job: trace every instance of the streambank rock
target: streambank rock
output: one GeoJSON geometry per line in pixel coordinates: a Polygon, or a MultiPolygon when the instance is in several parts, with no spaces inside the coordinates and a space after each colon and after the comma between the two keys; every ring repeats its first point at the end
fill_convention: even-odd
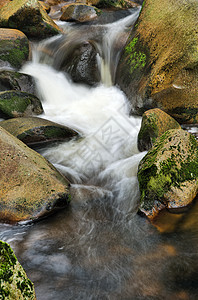
{"type": "Polygon", "coordinates": [[[34,95],[36,95],[36,90],[35,83],[32,77],[26,74],[16,72],[12,71],[4,71],[0,72],[0,91],[15,90],[21,91],[33,94],[34,95]]]}
{"type": "Polygon", "coordinates": [[[58,209],[67,206],[70,196],[68,189],[68,182],[52,165],[39,154],[28,147],[1,127],[0,128],[0,167],[1,171],[0,180],[0,200],[1,204],[0,209],[0,221],[9,222],[17,222],[25,220],[34,220],[52,213],[53,212],[58,209]]]}
{"type": "Polygon", "coordinates": [[[27,38],[23,32],[14,29],[0,28],[0,67],[11,67],[19,69],[22,65],[28,58],[29,54],[29,42],[27,38]]]}
{"type": "Polygon", "coordinates": [[[92,86],[100,82],[101,76],[100,78],[100,73],[98,68],[97,59],[97,52],[95,48],[88,42],[84,42],[74,48],[74,50],[69,55],[62,63],[60,67],[61,71],[66,71],[71,77],[74,82],[87,84],[92,86]]]}
{"type": "Polygon", "coordinates": [[[35,146],[52,142],[65,141],[73,138],[79,135],[77,132],[65,126],[60,125],[56,123],[40,118],[34,117],[30,117],[26,118],[23,117],[19,118],[15,118],[0,122],[0,126],[29,146],[35,146]]]}
{"type": "Polygon", "coordinates": [[[11,118],[27,116],[37,115],[42,113],[43,111],[42,105],[39,99],[35,96],[31,94],[25,92],[19,91],[13,91],[12,90],[8,91],[0,92],[0,117],[7,119],[11,118]]]}
{"type": "Polygon", "coordinates": [[[60,29],[47,14],[46,12],[37,0],[11,0],[0,9],[0,27],[6,27],[15,28],[20,30],[24,32],[28,37],[32,38],[41,39],[61,33],[60,29]]]}
{"type": "Polygon", "coordinates": [[[167,208],[171,211],[175,209],[183,208],[190,204],[196,196],[198,192],[198,144],[195,138],[189,133],[181,129],[171,129],[173,130],[166,131],[158,140],[139,164],[138,175],[141,197],[141,201],[140,210],[147,215],[150,219],[154,219],[162,209],[167,208]]]}
{"type": "Polygon", "coordinates": [[[4,242],[0,241],[0,291],[1,299],[6,299],[10,300],[14,299],[27,300],[36,300],[36,298],[33,283],[28,279],[24,270],[18,261],[14,253],[9,244],[4,242]]]}
{"type": "Polygon", "coordinates": [[[83,22],[91,21],[98,17],[97,16],[97,14],[100,12],[94,7],[89,5],[74,3],[75,4],[70,4],[63,6],[61,10],[63,13],[60,19],[60,20],[64,21],[68,21],[83,22]]]}
{"type": "Polygon", "coordinates": [[[197,34],[198,20],[198,4],[197,0],[187,1],[182,0],[178,1],[159,0],[145,0],[140,16],[131,32],[129,39],[123,51],[118,67],[116,81],[129,98],[132,104],[133,113],[140,115],[146,110],[157,107],[168,113],[180,123],[198,123],[198,56],[197,52],[198,42],[197,34]]]}
{"type": "Polygon", "coordinates": [[[99,8],[105,8],[124,9],[136,7],[137,5],[136,1],[124,0],[109,0],[111,1],[103,0],[93,0],[87,1],[99,8]]]}
{"type": "Polygon", "coordinates": [[[170,116],[161,110],[157,108],[153,109],[151,109],[145,112],[144,113],[142,117],[142,121],[140,130],[138,136],[138,147],[139,151],[143,151],[148,150],[153,146],[157,138],[170,129],[181,129],[181,127],[177,121],[175,120],[170,116]]]}

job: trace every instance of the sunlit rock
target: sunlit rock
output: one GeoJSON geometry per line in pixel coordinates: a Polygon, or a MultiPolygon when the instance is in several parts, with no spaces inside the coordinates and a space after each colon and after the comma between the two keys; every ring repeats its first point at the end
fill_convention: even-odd
{"type": "Polygon", "coordinates": [[[37,0],[14,0],[10,1],[1,8],[0,9],[0,26],[3,27],[15,28],[21,30],[29,37],[38,39],[45,38],[61,33],[60,29],[47,14],[47,13],[39,3],[37,0]]]}
{"type": "Polygon", "coordinates": [[[56,123],[40,118],[34,117],[30,117],[26,118],[20,117],[22,118],[15,118],[0,122],[0,126],[2,127],[16,137],[29,146],[33,146],[48,144],[53,142],[70,140],[75,137],[79,135],[77,132],[65,126],[60,125],[56,123]]]}
{"type": "Polygon", "coordinates": [[[20,91],[16,91],[10,90],[11,91],[6,91],[0,92],[0,116],[5,119],[19,117],[36,115],[41,114],[43,111],[42,105],[39,99],[35,96],[31,94],[24,92],[20,91]]]}
{"type": "Polygon", "coordinates": [[[36,300],[36,298],[33,284],[28,278],[24,270],[18,261],[13,251],[10,246],[6,243],[0,241],[0,295],[1,299],[5,299],[10,300],[14,299],[19,300],[36,300]]]}
{"type": "Polygon", "coordinates": [[[36,95],[36,90],[34,81],[32,77],[26,74],[16,72],[12,71],[4,71],[0,72],[0,91],[15,90],[22,91],[36,95]]]}
{"type": "Polygon", "coordinates": [[[19,69],[22,65],[28,58],[29,54],[29,42],[27,38],[23,32],[14,29],[0,28],[0,67],[11,67],[19,69]]]}
{"type": "Polygon", "coordinates": [[[191,203],[198,193],[198,144],[195,138],[189,133],[181,129],[171,129],[173,130],[166,131],[157,141],[140,163],[138,171],[138,177],[141,195],[141,199],[140,210],[146,214],[151,219],[157,216],[160,211],[166,208],[172,210],[184,208],[191,203]]]}
{"type": "Polygon", "coordinates": [[[70,195],[68,189],[68,181],[45,159],[41,155],[29,148],[19,140],[0,127],[0,167],[1,171],[0,180],[0,221],[9,222],[16,222],[28,220],[34,220],[52,213],[58,209],[66,207],[70,199],[70,195]]]}
{"type": "Polygon", "coordinates": [[[197,50],[198,46],[197,30],[198,22],[198,4],[197,0],[193,0],[189,2],[184,1],[152,0],[145,0],[140,16],[131,32],[129,39],[123,51],[119,64],[117,74],[117,82],[121,88],[127,95],[132,104],[133,113],[141,115],[145,110],[157,107],[163,110],[172,116],[180,123],[198,123],[198,54],[197,50]]]}
{"type": "Polygon", "coordinates": [[[95,7],[89,5],[74,3],[76,4],[70,4],[63,6],[61,10],[62,10],[63,13],[60,19],[60,20],[64,21],[68,21],[85,22],[94,20],[99,12],[95,7]]]}
{"type": "Polygon", "coordinates": [[[141,151],[149,150],[154,144],[157,138],[159,137],[168,130],[171,129],[180,129],[181,127],[177,121],[161,110],[157,108],[146,111],[144,114],[143,113],[141,127],[138,136],[138,149],[141,151]]]}

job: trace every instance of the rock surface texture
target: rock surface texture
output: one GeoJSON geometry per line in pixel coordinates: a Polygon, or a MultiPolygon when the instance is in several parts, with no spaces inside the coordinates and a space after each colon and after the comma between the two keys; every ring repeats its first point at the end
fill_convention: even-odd
{"type": "Polygon", "coordinates": [[[157,107],[163,110],[172,116],[180,123],[198,123],[198,117],[198,35],[197,31],[198,25],[198,4],[197,0],[187,1],[182,0],[174,1],[164,0],[160,1],[156,0],[145,0],[139,18],[131,32],[129,39],[123,51],[118,68],[116,81],[127,95],[132,103],[133,113],[141,115],[146,110],[157,107]]]}
{"type": "Polygon", "coordinates": [[[198,192],[198,144],[195,138],[189,133],[181,129],[174,129],[165,132],[156,142],[153,147],[142,160],[139,166],[138,177],[141,195],[141,204],[140,209],[151,219],[158,215],[159,211],[165,208],[172,209],[180,209],[185,207],[193,201],[198,192]]]}
{"type": "Polygon", "coordinates": [[[10,246],[6,243],[0,241],[0,295],[1,299],[11,300],[15,299],[16,300],[36,300],[36,298],[33,284],[27,277],[26,273],[22,267],[19,263],[10,246]]]}
{"type": "Polygon", "coordinates": [[[70,195],[68,189],[68,182],[53,166],[40,155],[26,146],[26,145],[16,138],[0,127],[0,167],[1,171],[0,176],[0,221],[13,223],[25,220],[34,220],[54,212],[56,209],[66,207],[70,199],[70,195]]]}

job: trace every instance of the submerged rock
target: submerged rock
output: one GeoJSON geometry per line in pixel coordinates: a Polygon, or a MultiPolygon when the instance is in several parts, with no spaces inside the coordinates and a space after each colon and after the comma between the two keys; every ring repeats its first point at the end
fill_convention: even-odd
{"type": "Polygon", "coordinates": [[[16,72],[12,71],[4,71],[0,72],[0,91],[15,90],[21,91],[33,94],[34,95],[36,94],[36,90],[34,81],[32,77],[26,74],[16,72]]]}
{"type": "Polygon", "coordinates": [[[11,67],[19,69],[22,65],[28,58],[29,54],[29,42],[27,38],[23,32],[14,29],[0,28],[0,67],[11,67]]]}
{"type": "Polygon", "coordinates": [[[143,151],[148,150],[153,146],[157,138],[159,137],[168,130],[171,129],[181,129],[181,127],[177,121],[161,110],[157,108],[146,111],[144,114],[143,113],[141,127],[138,136],[138,147],[139,151],[143,151]]]}
{"type": "Polygon", "coordinates": [[[44,158],[39,154],[28,147],[1,127],[0,128],[0,167],[1,171],[0,180],[0,221],[9,222],[13,223],[26,220],[34,220],[52,213],[58,209],[67,206],[70,199],[70,195],[68,189],[68,181],[44,158]]]}
{"type": "Polygon", "coordinates": [[[196,28],[198,27],[198,4],[197,0],[193,0],[189,2],[183,0],[179,1],[157,0],[145,0],[140,16],[131,32],[128,42],[123,51],[118,67],[116,80],[120,87],[125,92],[132,104],[133,113],[141,115],[146,110],[157,107],[168,113],[180,123],[194,123],[198,122],[198,57],[197,53],[198,41],[196,28]]]}
{"type": "Polygon", "coordinates": [[[97,18],[97,14],[100,12],[94,7],[89,5],[86,5],[81,3],[77,4],[79,3],[72,4],[74,3],[63,6],[61,10],[63,13],[60,19],[60,20],[65,21],[71,21],[84,22],[91,21],[96,18],[97,18]]]}
{"type": "Polygon", "coordinates": [[[189,133],[181,129],[171,129],[173,130],[166,131],[156,142],[153,147],[142,160],[139,165],[138,173],[139,187],[140,185],[141,201],[140,210],[144,213],[151,219],[155,218],[161,210],[165,208],[172,209],[176,209],[183,208],[190,204],[196,196],[198,192],[198,144],[195,138],[189,133]]]}
{"type": "Polygon", "coordinates": [[[0,92],[0,116],[7,119],[11,118],[27,116],[37,115],[42,113],[43,111],[42,105],[39,99],[35,96],[31,94],[25,92],[19,91],[13,91],[12,90],[8,91],[0,92]]]}
{"type": "Polygon", "coordinates": [[[24,32],[27,36],[32,38],[41,39],[61,33],[60,29],[47,14],[46,12],[37,0],[12,0],[3,6],[0,10],[0,26],[3,27],[15,28],[20,30],[24,32]]]}
{"type": "Polygon", "coordinates": [[[54,142],[59,141],[65,141],[73,138],[79,135],[77,132],[65,126],[60,125],[56,123],[40,118],[34,117],[30,117],[26,118],[20,117],[22,118],[15,118],[0,122],[0,126],[29,146],[33,146],[42,145],[46,143],[54,142]]]}
{"type": "Polygon", "coordinates": [[[7,243],[0,241],[0,295],[1,299],[5,299],[10,300],[14,299],[27,300],[36,300],[36,298],[33,284],[28,278],[24,270],[18,261],[11,247],[7,243]]]}

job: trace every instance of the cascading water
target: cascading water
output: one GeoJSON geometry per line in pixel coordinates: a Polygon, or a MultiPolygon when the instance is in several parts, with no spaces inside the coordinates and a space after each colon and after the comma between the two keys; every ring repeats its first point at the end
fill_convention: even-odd
{"type": "Polygon", "coordinates": [[[141,119],[130,116],[130,106],[124,94],[116,87],[109,84],[114,81],[114,70],[110,68],[112,61],[116,64],[119,54],[113,55],[113,49],[120,29],[133,24],[138,12],[112,25],[98,26],[91,27],[91,36],[84,27],[78,28],[69,26],[65,27],[66,36],[60,36],[47,40],[36,46],[33,55],[33,61],[24,66],[22,71],[31,74],[35,78],[39,94],[42,100],[45,113],[42,117],[68,126],[77,130],[82,136],[78,139],[41,150],[42,154],[70,179],[73,198],[70,207],[47,219],[34,224],[12,226],[0,224],[0,239],[9,242],[30,278],[34,283],[38,300],[71,300],[75,299],[84,300],[152,300],[197,299],[195,280],[198,268],[196,251],[192,251],[198,244],[197,232],[183,233],[179,231],[172,234],[160,235],[152,225],[136,214],[138,197],[138,184],[136,174],[139,161],[146,154],[138,152],[137,145],[137,136],[140,126],[141,119]],[[67,48],[78,43],[87,39],[91,39],[104,59],[108,69],[108,73],[102,84],[92,88],[82,85],[73,83],[68,75],[57,70],[67,48]],[[108,35],[112,27],[113,33],[108,35]],[[108,36],[110,42],[105,42],[108,36]],[[189,242],[191,247],[187,248],[189,242]]]}

